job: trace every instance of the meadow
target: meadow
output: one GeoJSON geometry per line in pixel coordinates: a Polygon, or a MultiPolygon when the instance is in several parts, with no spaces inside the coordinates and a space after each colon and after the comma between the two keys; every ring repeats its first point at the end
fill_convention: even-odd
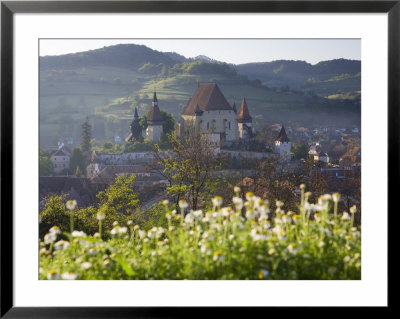
{"type": "Polygon", "coordinates": [[[283,280],[361,280],[361,226],[354,226],[354,218],[358,208],[352,207],[349,212],[338,213],[339,193],[322,195],[315,204],[309,202],[310,193],[301,185],[301,196],[297,211],[286,211],[283,202],[277,201],[275,211],[270,210],[270,203],[250,193],[246,193],[244,200],[239,195],[240,189],[236,187],[231,205],[224,206],[221,197],[216,196],[212,200],[212,208],[208,210],[188,211],[188,204],[184,201],[179,201],[179,208],[171,210],[168,201],[163,201],[164,209],[158,224],[147,230],[128,219],[125,224],[114,222],[109,239],[104,235],[103,224],[107,214],[100,209],[97,213],[98,232],[90,236],[79,230],[74,230],[74,215],[76,203],[69,200],[66,204],[71,219],[70,232],[62,232],[58,226],[54,225],[40,242],[40,263],[39,276],[41,280],[129,280],[133,279],[176,280],[264,280],[268,279],[283,280]]]}

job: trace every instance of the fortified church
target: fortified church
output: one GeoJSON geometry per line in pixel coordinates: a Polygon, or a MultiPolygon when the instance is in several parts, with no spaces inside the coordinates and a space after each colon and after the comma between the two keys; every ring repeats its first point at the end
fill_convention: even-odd
{"type": "MultiPolygon", "coordinates": [[[[220,144],[224,142],[246,141],[251,140],[254,134],[252,124],[252,120],[245,97],[243,98],[238,112],[235,103],[231,106],[216,83],[206,83],[198,85],[197,89],[186,105],[177,126],[177,134],[182,135],[184,131],[185,127],[193,127],[205,134],[209,134],[212,139],[220,144]]],[[[130,126],[131,132],[125,140],[128,143],[135,141],[143,141],[143,135],[154,142],[158,142],[163,131],[163,118],[159,108],[156,92],[154,92],[151,109],[147,118],[148,126],[144,134],[139,123],[139,118],[136,107],[135,109],[134,118],[130,126]]],[[[289,155],[291,150],[291,144],[284,128],[283,125],[275,143],[275,153],[284,156],[289,155]]]]}

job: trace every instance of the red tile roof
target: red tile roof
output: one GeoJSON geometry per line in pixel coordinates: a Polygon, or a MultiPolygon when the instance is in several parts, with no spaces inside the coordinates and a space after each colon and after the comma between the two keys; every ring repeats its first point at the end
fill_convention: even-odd
{"type": "Polygon", "coordinates": [[[240,109],[237,115],[237,118],[238,122],[251,122],[252,120],[252,118],[249,112],[245,98],[243,98],[240,109]]]}
{"type": "Polygon", "coordinates": [[[158,105],[157,97],[155,91],[154,93],[152,106],[149,112],[149,114],[146,120],[147,120],[148,124],[159,124],[163,121],[163,117],[158,106],[158,105]],[[153,102],[157,102],[157,103],[155,103],[153,102]]]}
{"type": "Polygon", "coordinates": [[[201,111],[229,110],[233,110],[232,108],[220,90],[216,83],[209,83],[207,84],[199,84],[197,89],[193,96],[192,96],[184,110],[183,115],[194,115],[198,104],[201,111]]]}

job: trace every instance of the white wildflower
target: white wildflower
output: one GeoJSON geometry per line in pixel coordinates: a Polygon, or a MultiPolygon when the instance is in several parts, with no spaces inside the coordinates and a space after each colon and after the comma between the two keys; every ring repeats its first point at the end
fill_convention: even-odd
{"type": "Polygon", "coordinates": [[[258,274],[258,278],[260,279],[264,279],[268,277],[269,273],[270,272],[264,269],[261,269],[258,274]]]}
{"type": "Polygon", "coordinates": [[[64,280],[75,280],[77,278],[77,274],[73,273],[63,273],[61,277],[64,280]]]}
{"type": "Polygon", "coordinates": [[[351,220],[351,219],[350,215],[346,212],[344,212],[341,219],[344,220],[351,220]]]}
{"type": "Polygon", "coordinates": [[[184,200],[179,200],[179,207],[182,209],[186,209],[188,207],[188,203],[184,200]]]}
{"type": "Polygon", "coordinates": [[[338,203],[340,200],[340,194],[338,193],[334,193],[333,192],[332,197],[333,202],[338,203]]]}
{"type": "Polygon", "coordinates": [[[57,280],[61,277],[60,276],[57,272],[58,271],[52,270],[51,269],[47,275],[48,280],[57,280]]]}
{"type": "Polygon", "coordinates": [[[57,250],[63,250],[67,249],[70,244],[69,242],[64,240],[61,240],[56,243],[55,242],[54,248],[57,250]]]}
{"type": "Polygon", "coordinates": [[[85,262],[81,264],[81,268],[84,270],[90,269],[89,268],[93,265],[89,262],[85,262]]]}
{"type": "Polygon", "coordinates": [[[297,253],[298,249],[298,247],[296,243],[291,243],[287,248],[290,253],[295,254],[297,253]]]}
{"type": "Polygon", "coordinates": [[[102,220],[106,217],[105,216],[104,212],[100,211],[98,211],[97,214],[97,220],[102,220]]]}
{"type": "Polygon", "coordinates": [[[350,212],[351,214],[355,214],[357,212],[357,208],[355,205],[350,208],[350,212]]]}
{"type": "Polygon", "coordinates": [[[76,231],[76,230],[72,232],[71,236],[74,237],[87,237],[86,233],[82,231],[76,231]]]}
{"type": "Polygon", "coordinates": [[[47,233],[44,237],[44,243],[46,244],[50,244],[54,242],[55,242],[55,241],[57,237],[58,236],[54,233],[47,233]]]}
{"type": "Polygon", "coordinates": [[[237,197],[233,197],[232,201],[235,206],[235,207],[237,210],[241,210],[243,206],[243,200],[241,198],[237,197]]]}
{"type": "Polygon", "coordinates": [[[61,231],[59,227],[57,226],[52,226],[54,227],[50,228],[49,233],[53,233],[56,234],[56,235],[61,233],[61,231]]]}
{"type": "Polygon", "coordinates": [[[222,197],[220,196],[215,196],[212,200],[212,202],[215,208],[216,207],[220,207],[222,205],[223,201],[222,197]]]}
{"type": "Polygon", "coordinates": [[[68,200],[66,203],[66,208],[69,210],[74,210],[76,208],[77,204],[76,200],[68,200]]]}

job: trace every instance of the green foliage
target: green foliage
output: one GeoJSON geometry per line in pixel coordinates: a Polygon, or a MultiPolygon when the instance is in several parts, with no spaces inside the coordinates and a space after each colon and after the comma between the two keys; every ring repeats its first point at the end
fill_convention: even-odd
{"type": "Polygon", "coordinates": [[[103,148],[106,150],[112,150],[113,148],[113,143],[109,142],[105,142],[103,145],[103,148]]]}
{"type": "Polygon", "coordinates": [[[65,205],[65,196],[54,195],[46,198],[44,200],[45,203],[44,208],[39,217],[40,222],[39,225],[39,237],[43,238],[44,234],[53,226],[58,226],[62,232],[69,230],[69,224],[70,218],[66,210],[65,205]]]}
{"type": "Polygon", "coordinates": [[[294,154],[295,159],[302,159],[308,157],[308,147],[306,145],[302,144],[301,145],[293,146],[292,147],[292,151],[294,154]]]}
{"type": "Polygon", "coordinates": [[[91,126],[89,123],[89,118],[87,117],[85,122],[82,124],[81,129],[82,127],[81,140],[81,148],[82,152],[86,152],[91,150],[91,139],[92,135],[91,126]]]}
{"type": "Polygon", "coordinates": [[[74,148],[72,151],[70,161],[70,170],[72,173],[76,173],[78,167],[81,173],[86,172],[86,160],[80,148],[74,148]]]}
{"type": "Polygon", "coordinates": [[[100,202],[101,208],[105,211],[106,215],[111,212],[114,212],[127,215],[132,214],[133,209],[138,205],[137,195],[134,191],[134,185],[135,175],[132,174],[128,176],[124,175],[118,176],[115,180],[114,184],[110,185],[107,189],[98,193],[97,196],[100,202]]]}
{"type": "Polygon", "coordinates": [[[167,212],[168,211],[173,209],[176,207],[173,205],[167,205],[169,210],[166,210],[166,205],[160,202],[155,204],[150,208],[141,212],[140,213],[141,218],[145,220],[140,223],[142,228],[143,229],[147,231],[154,227],[161,227],[165,228],[168,227],[168,220],[166,216],[167,212]]]}
{"type": "Polygon", "coordinates": [[[179,65],[175,65],[172,72],[181,72],[191,74],[217,74],[227,76],[236,76],[237,74],[235,69],[230,66],[226,63],[218,62],[211,62],[199,60],[200,61],[188,62],[179,65]]]}
{"type": "Polygon", "coordinates": [[[46,152],[41,149],[39,149],[39,176],[49,176],[53,174],[54,174],[54,170],[50,155],[46,152]]]}
{"type": "Polygon", "coordinates": [[[84,177],[84,175],[81,170],[79,166],[77,166],[74,174],[75,177],[80,178],[84,177]]]}
{"type": "Polygon", "coordinates": [[[136,141],[127,145],[125,148],[125,152],[127,153],[132,152],[144,152],[151,151],[153,148],[154,143],[150,140],[145,138],[143,142],[136,141]]]}
{"type": "MultiPolygon", "coordinates": [[[[74,228],[93,236],[99,229],[97,217],[97,213],[98,209],[92,206],[71,211],[68,211],[65,206],[65,196],[56,195],[52,195],[45,199],[45,206],[39,217],[40,218],[39,229],[39,237],[42,238],[52,226],[59,226],[61,233],[70,231],[70,219],[72,213],[73,215],[74,228]]],[[[113,227],[113,222],[117,221],[121,225],[126,224],[127,218],[125,215],[117,213],[109,209],[106,215],[105,213],[105,218],[102,222],[103,226],[103,238],[108,238],[110,235],[110,231],[113,227]]]]}
{"type": "MultiPolygon", "coordinates": [[[[214,197],[212,210],[191,212],[184,216],[159,205],[153,210],[159,225],[147,230],[131,223],[115,225],[111,232],[112,238],[107,240],[81,233],[78,241],[68,234],[69,242],[61,241],[53,237],[45,243],[40,241],[40,279],[68,279],[99,280],[144,279],[169,280],[269,280],[361,280],[361,227],[354,227],[354,215],[358,213],[356,208],[352,207],[349,213],[338,214],[338,194],[321,196],[316,205],[309,203],[308,194],[302,189],[300,204],[295,212],[285,211],[282,201],[278,203],[272,219],[268,203],[250,193],[246,194],[247,201],[243,201],[238,195],[240,190],[236,191],[232,206],[222,208],[222,201],[220,197],[214,197]],[[159,216],[165,216],[166,226],[164,220],[160,222],[159,216]]],[[[186,203],[181,203],[182,211],[186,203]]]]}
{"type": "Polygon", "coordinates": [[[138,72],[153,75],[157,75],[161,73],[163,71],[164,75],[166,73],[166,69],[165,71],[166,66],[162,64],[161,63],[156,65],[148,62],[144,64],[138,69],[138,72]]]}
{"type": "Polygon", "coordinates": [[[225,159],[220,155],[215,153],[215,144],[205,135],[195,131],[194,129],[189,129],[182,138],[178,137],[173,133],[168,134],[168,140],[171,147],[168,153],[162,152],[160,148],[156,145],[154,153],[157,164],[157,170],[168,180],[169,184],[166,191],[174,198],[176,204],[182,197],[191,202],[192,209],[196,209],[200,202],[206,200],[210,193],[214,192],[218,183],[218,178],[214,177],[217,169],[221,168],[225,159]]]}

